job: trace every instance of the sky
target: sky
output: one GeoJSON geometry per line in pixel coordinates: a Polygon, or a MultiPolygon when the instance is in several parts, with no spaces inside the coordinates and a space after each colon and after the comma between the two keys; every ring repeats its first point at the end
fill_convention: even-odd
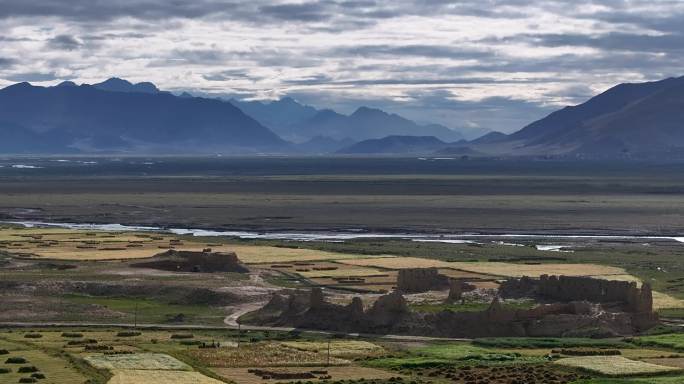
{"type": "Polygon", "coordinates": [[[135,82],[152,81],[161,89],[267,100],[290,96],[303,103],[349,113],[361,105],[380,108],[422,122],[437,122],[453,128],[485,129],[512,132],[562,106],[578,104],[618,83],[645,81],[684,75],[684,0],[533,1],[529,0],[421,0],[417,1],[387,0],[221,1],[217,0],[0,0],[0,87],[25,80],[37,85],[53,85],[65,80],[91,84],[115,76],[135,82]]]}

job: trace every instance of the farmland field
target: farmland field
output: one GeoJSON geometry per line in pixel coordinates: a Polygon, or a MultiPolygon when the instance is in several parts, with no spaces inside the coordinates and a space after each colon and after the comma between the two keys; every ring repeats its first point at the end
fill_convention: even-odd
{"type": "Polygon", "coordinates": [[[348,260],[341,261],[342,263],[360,266],[365,266],[392,269],[418,268],[426,268],[431,267],[456,269],[476,273],[497,276],[520,277],[524,276],[537,277],[543,274],[554,275],[579,276],[599,276],[624,275],[625,271],[621,268],[602,265],[588,264],[556,264],[552,263],[540,264],[521,264],[494,262],[449,262],[419,258],[403,257],[396,257],[392,258],[372,258],[348,260]]]}
{"type": "MultiPolygon", "coordinates": [[[[322,380],[317,378],[306,380],[319,381],[356,380],[364,379],[365,380],[386,380],[392,378],[402,376],[393,372],[366,367],[354,366],[312,366],[314,367],[292,368],[276,368],[274,371],[292,373],[317,371],[326,372],[324,376],[330,376],[330,379],[322,380]]],[[[245,368],[216,368],[212,370],[222,377],[231,380],[238,384],[251,384],[272,383],[279,382],[279,380],[269,379],[265,380],[258,376],[250,372],[245,368]]]]}
{"type": "Polygon", "coordinates": [[[679,371],[682,369],[673,367],[654,364],[628,359],[621,356],[583,356],[577,357],[564,358],[556,361],[555,363],[565,366],[578,368],[608,376],[628,376],[669,373],[679,371]]]}
{"type": "Polygon", "coordinates": [[[138,370],[115,370],[112,377],[106,384],[218,384],[223,382],[211,378],[197,372],[172,371],[138,370]]]}
{"type": "Polygon", "coordinates": [[[168,355],[151,353],[134,353],[132,354],[111,355],[97,354],[90,355],[83,357],[87,362],[96,368],[100,369],[119,370],[191,370],[189,366],[168,355]]]}
{"type": "MultiPolygon", "coordinates": [[[[346,340],[333,340],[330,344],[330,352],[331,356],[346,358],[360,357],[376,355],[383,353],[385,350],[381,347],[375,344],[366,341],[346,340]]],[[[328,348],[328,343],[322,341],[318,342],[308,341],[293,341],[291,342],[284,342],[283,345],[294,349],[319,353],[326,353],[328,348]]]]}
{"type": "MultiPolygon", "coordinates": [[[[216,350],[200,350],[192,351],[191,355],[196,359],[211,367],[276,367],[299,366],[313,366],[326,364],[327,359],[325,354],[304,350],[295,349],[279,343],[267,342],[243,345],[238,348],[224,348],[216,350]]],[[[350,365],[349,360],[334,357],[329,361],[333,365],[350,365]]]]}

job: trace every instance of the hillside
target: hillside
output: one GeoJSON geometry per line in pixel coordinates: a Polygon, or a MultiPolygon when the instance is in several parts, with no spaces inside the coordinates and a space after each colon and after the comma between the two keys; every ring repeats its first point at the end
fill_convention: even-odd
{"type": "Polygon", "coordinates": [[[0,134],[13,138],[0,144],[2,152],[33,153],[100,152],[149,152],[210,153],[224,151],[242,153],[270,150],[274,152],[287,145],[282,139],[229,103],[211,99],[178,97],[166,92],[160,92],[150,83],[131,84],[117,79],[112,79],[94,86],[64,83],[54,87],[38,87],[23,82],[0,90],[0,134]]]}
{"type": "Polygon", "coordinates": [[[425,154],[434,152],[447,147],[449,144],[432,136],[402,136],[394,135],[378,139],[371,139],[363,141],[337,151],[338,154],[425,154]]]}
{"type": "Polygon", "coordinates": [[[653,82],[633,84],[621,84],[612,88],[580,105],[564,108],[513,133],[507,138],[488,145],[476,145],[473,147],[493,153],[502,152],[514,155],[536,155],[547,154],[597,158],[606,157],[644,157],[655,158],[675,156],[679,157],[684,151],[684,77],[653,82]]]}

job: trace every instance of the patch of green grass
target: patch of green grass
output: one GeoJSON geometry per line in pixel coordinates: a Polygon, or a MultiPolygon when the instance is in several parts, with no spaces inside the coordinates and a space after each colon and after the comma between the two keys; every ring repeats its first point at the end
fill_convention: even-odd
{"type": "Polygon", "coordinates": [[[523,337],[519,338],[509,337],[502,337],[498,338],[482,338],[473,340],[473,344],[478,346],[496,348],[565,348],[587,347],[600,348],[632,348],[630,344],[621,339],[601,339],[579,338],[533,338],[523,337]]]}
{"type": "Polygon", "coordinates": [[[641,346],[650,346],[666,348],[675,350],[680,352],[684,351],[684,333],[675,333],[673,334],[665,334],[645,336],[634,338],[630,340],[635,344],[641,346]]]}
{"type": "Polygon", "coordinates": [[[135,322],[137,313],[137,323],[163,323],[168,322],[173,317],[179,314],[183,314],[186,323],[217,324],[222,324],[225,314],[221,309],[203,305],[180,305],[164,303],[159,301],[143,299],[100,297],[96,297],[80,295],[66,295],[65,299],[78,304],[91,304],[103,306],[111,310],[124,313],[125,317],[120,320],[123,322],[135,322]]]}
{"type": "Polygon", "coordinates": [[[588,380],[584,380],[578,381],[572,384],[679,384],[684,383],[684,376],[679,375],[677,376],[649,377],[647,378],[631,378],[627,379],[613,378],[597,378],[588,380]]]}
{"type": "Polygon", "coordinates": [[[660,309],[657,311],[660,316],[666,318],[675,318],[679,319],[684,318],[684,308],[666,308],[664,309],[660,309]]]}
{"type": "Polygon", "coordinates": [[[448,365],[466,365],[474,363],[481,364],[497,364],[509,362],[524,363],[540,362],[544,359],[537,357],[522,356],[516,353],[498,351],[480,347],[467,343],[449,343],[447,344],[436,344],[407,351],[404,355],[384,357],[368,360],[366,364],[373,367],[388,369],[394,369],[421,368],[448,365]]]}

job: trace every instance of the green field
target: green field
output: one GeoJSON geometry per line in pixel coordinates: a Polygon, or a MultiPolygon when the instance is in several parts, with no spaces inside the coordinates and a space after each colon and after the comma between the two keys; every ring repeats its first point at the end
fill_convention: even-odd
{"type": "Polygon", "coordinates": [[[217,308],[204,305],[180,305],[164,303],[158,300],[154,300],[127,298],[117,298],[97,297],[77,295],[66,295],[64,300],[79,304],[92,304],[102,306],[111,310],[123,313],[125,315],[119,319],[121,323],[129,323],[137,320],[138,323],[143,323],[158,324],[171,322],[174,317],[180,314],[184,315],[184,322],[192,324],[222,324],[226,314],[221,310],[217,308]]]}

